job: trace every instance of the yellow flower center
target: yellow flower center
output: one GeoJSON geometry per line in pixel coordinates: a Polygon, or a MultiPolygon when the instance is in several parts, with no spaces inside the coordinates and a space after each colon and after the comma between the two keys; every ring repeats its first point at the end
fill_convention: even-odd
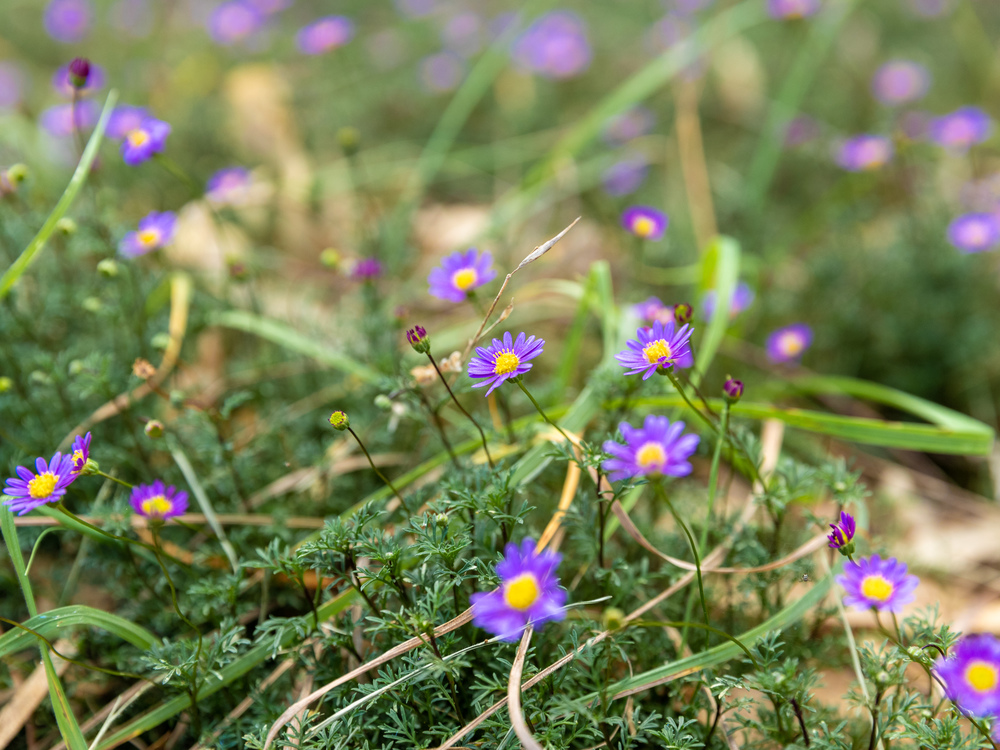
{"type": "Polygon", "coordinates": [[[536,602],[540,593],[537,582],[533,574],[529,573],[524,573],[504,585],[504,598],[507,605],[519,611],[524,611],[528,609],[536,602]]]}
{"type": "Polygon", "coordinates": [[[129,132],[126,137],[129,143],[132,147],[139,147],[145,144],[149,139],[149,134],[145,131],[141,129],[136,129],[129,132]]]}
{"type": "Polygon", "coordinates": [[[173,507],[171,502],[162,495],[157,495],[143,501],[141,506],[144,514],[148,516],[161,517],[171,511],[173,507]]]}
{"type": "Polygon", "coordinates": [[[672,355],[671,349],[668,343],[663,339],[659,339],[647,345],[643,350],[643,354],[647,359],[650,364],[656,363],[665,358],[669,359],[672,355]]]}
{"type": "Polygon", "coordinates": [[[494,371],[497,375],[510,373],[516,370],[520,363],[519,357],[511,352],[507,351],[503,351],[496,355],[494,365],[494,371]]]}
{"type": "Polygon", "coordinates": [[[637,218],[633,221],[633,230],[636,235],[644,238],[650,236],[655,230],[656,226],[654,221],[647,217],[642,216],[637,218]]]}
{"type": "Polygon", "coordinates": [[[779,347],[783,354],[790,357],[798,355],[803,349],[803,342],[800,336],[793,333],[788,333],[783,335],[779,343],[779,347]]]}
{"type": "Polygon", "coordinates": [[[666,454],[662,445],[656,442],[648,442],[641,446],[636,453],[636,463],[643,469],[648,469],[660,466],[666,461],[666,454]]]}
{"type": "Polygon", "coordinates": [[[882,575],[875,574],[865,577],[861,585],[861,591],[866,598],[881,602],[887,601],[893,593],[894,589],[893,584],[884,578],[882,575]]]}
{"type": "Polygon", "coordinates": [[[158,244],[161,238],[159,230],[154,229],[146,229],[138,232],[138,239],[143,246],[149,247],[158,244]]]}
{"type": "Polygon", "coordinates": [[[478,280],[478,274],[476,270],[472,268],[466,268],[455,272],[452,276],[452,282],[455,287],[460,290],[465,291],[475,286],[478,280]]]}
{"type": "Polygon", "coordinates": [[[35,499],[39,499],[48,498],[53,492],[60,477],[50,471],[37,475],[27,483],[30,496],[35,499]]]}
{"type": "Polygon", "coordinates": [[[1000,671],[996,665],[981,661],[973,661],[967,668],[965,672],[965,678],[968,684],[976,691],[982,693],[992,691],[1000,681],[1000,671]]]}
{"type": "Polygon", "coordinates": [[[72,455],[72,460],[75,466],[78,463],[82,462],[83,458],[83,450],[75,450],[72,455]]]}

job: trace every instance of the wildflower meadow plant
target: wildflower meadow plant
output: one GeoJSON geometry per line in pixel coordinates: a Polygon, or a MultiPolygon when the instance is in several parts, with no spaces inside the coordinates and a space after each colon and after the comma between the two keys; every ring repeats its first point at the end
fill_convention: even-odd
{"type": "Polygon", "coordinates": [[[492,254],[488,251],[480,252],[473,247],[465,252],[456,252],[442,259],[441,265],[433,269],[428,277],[430,295],[453,302],[462,302],[476,289],[493,280],[496,276],[496,272],[493,268],[492,254]]]}
{"type": "Polygon", "coordinates": [[[131,166],[136,166],[148,160],[165,149],[166,140],[171,131],[171,126],[167,123],[152,117],[146,117],[137,126],[125,133],[121,149],[124,162],[131,166]]]}
{"type": "Polygon", "coordinates": [[[993,128],[992,121],[988,114],[978,107],[966,106],[932,120],[929,126],[929,136],[931,140],[941,146],[954,151],[963,152],[987,139],[991,133],[993,128]]]}
{"type": "Polygon", "coordinates": [[[34,471],[22,466],[16,466],[16,477],[11,477],[6,480],[3,493],[6,497],[3,502],[12,512],[23,515],[47,503],[59,502],[65,495],[67,488],[76,478],[73,456],[57,453],[48,461],[41,457],[36,458],[34,471]]]}
{"type": "Polygon", "coordinates": [[[502,340],[494,338],[488,347],[476,347],[476,353],[470,360],[468,366],[468,376],[473,379],[485,379],[474,384],[474,388],[490,386],[484,395],[488,396],[505,381],[517,379],[531,370],[533,366],[532,360],[542,353],[545,341],[532,335],[528,337],[521,331],[515,340],[509,332],[504,332],[502,340]]]}
{"type": "Polygon", "coordinates": [[[344,16],[332,15],[317,19],[300,30],[296,37],[296,42],[301,52],[308,55],[319,55],[328,53],[345,44],[353,38],[354,32],[354,25],[351,19],[344,16]]]}
{"type": "Polygon", "coordinates": [[[778,329],[770,334],[767,340],[766,347],[769,358],[775,362],[789,362],[800,359],[807,349],[811,346],[813,337],[812,329],[804,323],[797,323],[778,329]]]}
{"type": "Polygon", "coordinates": [[[844,604],[857,609],[883,611],[898,613],[915,599],[914,591],[920,582],[916,576],[908,574],[907,565],[894,558],[882,559],[878,554],[845,564],[844,574],[838,576],[837,581],[845,590],[844,604]]]}
{"type": "Polygon", "coordinates": [[[959,250],[965,253],[975,253],[993,249],[1000,245],[1000,219],[997,215],[989,213],[971,213],[959,217],[952,221],[947,230],[947,236],[949,243],[959,250]]]}
{"type": "Polygon", "coordinates": [[[173,237],[176,225],[176,215],[172,212],[152,212],[139,221],[137,231],[128,232],[119,244],[118,250],[121,255],[127,257],[139,257],[169,244],[173,237]]]}
{"type": "Polygon", "coordinates": [[[632,206],[625,211],[622,216],[622,225],[628,231],[641,239],[654,241],[662,239],[668,224],[668,217],[663,213],[649,206],[632,206]]]}
{"type": "Polygon", "coordinates": [[[636,429],[627,423],[619,424],[619,430],[625,442],[606,441],[603,445],[603,450],[613,456],[601,466],[612,481],[640,476],[664,476],[681,477],[689,475],[693,470],[689,460],[697,448],[700,438],[697,434],[684,434],[685,422],[672,422],[667,417],[650,415],[646,417],[642,427],[636,429]]]}
{"type": "Polygon", "coordinates": [[[846,140],[841,146],[837,155],[837,163],[846,170],[854,172],[874,171],[886,165],[892,158],[894,150],[891,140],[883,136],[864,134],[846,140]]]}
{"type": "Polygon", "coordinates": [[[154,520],[163,521],[185,513],[188,506],[188,497],[186,492],[173,486],[165,486],[163,482],[159,479],[148,485],[137,485],[132,490],[130,501],[133,509],[138,515],[154,520]]]}
{"type": "Polygon", "coordinates": [[[991,634],[975,634],[965,636],[957,642],[948,656],[937,661],[934,669],[944,682],[948,698],[963,710],[978,717],[1000,718],[1000,639],[991,634]]]}
{"type": "Polygon", "coordinates": [[[626,375],[642,373],[642,379],[646,380],[659,370],[665,370],[674,366],[685,368],[692,366],[693,360],[689,342],[693,332],[690,326],[684,324],[677,329],[672,321],[665,324],[656,319],[651,327],[638,328],[635,339],[627,340],[627,349],[614,356],[618,363],[627,369],[626,375]]]}

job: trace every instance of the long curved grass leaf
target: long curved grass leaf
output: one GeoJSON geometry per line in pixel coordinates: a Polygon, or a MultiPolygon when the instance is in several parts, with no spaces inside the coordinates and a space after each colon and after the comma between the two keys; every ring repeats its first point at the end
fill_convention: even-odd
{"type": "Polygon", "coordinates": [[[711,243],[703,257],[702,266],[702,286],[705,291],[714,289],[716,293],[715,312],[696,353],[696,368],[691,377],[694,383],[698,384],[707,371],[721,343],[729,323],[729,309],[738,278],[741,252],[739,243],[731,237],[718,236],[711,243]]]}
{"type": "MultiPolygon", "coordinates": [[[[22,624],[50,640],[57,638],[65,630],[77,627],[97,627],[116,635],[140,649],[146,650],[159,642],[159,638],[146,629],[126,619],[104,611],[83,605],[70,605],[45,612],[30,618],[22,624]]],[[[35,636],[24,630],[14,629],[0,635],[0,659],[36,644],[35,636]]]]}

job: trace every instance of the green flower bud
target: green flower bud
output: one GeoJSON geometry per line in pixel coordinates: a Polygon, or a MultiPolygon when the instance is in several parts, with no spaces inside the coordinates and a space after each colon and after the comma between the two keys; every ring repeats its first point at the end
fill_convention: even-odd
{"type": "Polygon", "coordinates": [[[349,419],[346,413],[338,410],[332,413],[329,419],[330,424],[339,431],[343,431],[349,429],[350,425],[349,419]]]}
{"type": "Polygon", "coordinates": [[[360,147],[360,142],[361,138],[360,131],[354,127],[341,127],[337,134],[338,142],[342,150],[347,156],[351,156],[357,153],[360,147]]]}
{"type": "Polygon", "coordinates": [[[103,307],[103,303],[99,298],[91,296],[84,299],[81,303],[83,309],[88,312],[95,313],[103,307]]]}
{"type": "Polygon", "coordinates": [[[25,164],[19,163],[13,165],[6,170],[6,176],[11,183],[15,185],[22,183],[26,180],[30,173],[28,168],[25,164]]]}
{"type": "Polygon", "coordinates": [[[56,222],[56,229],[65,236],[70,236],[76,233],[78,229],[76,222],[72,219],[68,217],[63,217],[56,222]]]}
{"type": "Polygon", "coordinates": [[[339,267],[342,259],[340,254],[335,248],[325,248],[320,254],[320,262],[327,268],[335,269],[339,267]]]}
{"type": "Polygon", "coordinates": [[[602,623],[605,630],[614,631],[620,630],[625,624],[625,612],[618,608],[612,607],[608,607],[602,614],[602,623]]]}
{"type": "Polygon", "coordinates": [[[144,427],[144,431],[147,437],[154,439],[162,438],[164,434],[164,425],[158,420],[149,420],[144,427]]]}
{"type": "Polygon", "coordinates": [[[98,273],[107,278],[114,278],[118,276],[119,272],[119,264],[113,259],[107,258],[100,261],[97,266],[98,273]]]}

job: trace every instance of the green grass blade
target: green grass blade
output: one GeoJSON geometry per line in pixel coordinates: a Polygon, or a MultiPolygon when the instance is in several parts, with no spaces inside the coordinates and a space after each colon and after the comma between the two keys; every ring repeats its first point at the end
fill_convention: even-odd
{"type": "MultiPolygon", "coordinates": [[[[55,639],[65,630],[77,627],[97,627],[116,635],[140,649],[145,650],[158,643],[160,639],[146,629],[119,616],[83,605],[70,605],[45,612],[30,618],[22,624],[50,640],[55,639]]],[[[36,642],[35,636],[24,630],[12,629],[0,636],[0,659],[29,647],[36,642]]]]}
{"type": "Polygon", "coordinates": [[[720,236],[713,240],[703,258],[702,269],[702,283],[703,291],[714,289],[716,293],[716,302],[713,317],[696,353],[696,367],[691,377],[695,384],[699,383],[711,364],[729,325],[729,309],[738,278],[741,252],[739,243],[730,237],[720,236]]]}
{"type": "Polygon", "coordinates": [[[38,232],[19,256],[0,278],[0,301],[5,297],[13,286],[36,258],[55,229],[57,223],[66,213],[75,199],[88,175],[104,134],[106,126],[118,97],[118,90],[112,89],[109,93],[98,123],[90,138],[74,173],[62,196],[38,232]]]}

